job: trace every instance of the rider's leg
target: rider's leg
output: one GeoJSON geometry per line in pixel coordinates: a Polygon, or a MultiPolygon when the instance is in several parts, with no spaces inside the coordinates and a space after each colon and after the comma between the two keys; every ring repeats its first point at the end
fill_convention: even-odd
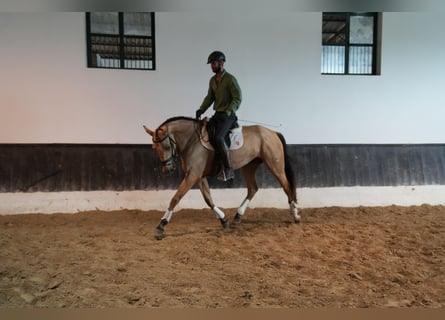
{"type": "Polygon", "coordinates": [[[229,149],[225,141],[225,138],[233,124],[236,120],[236,116],[234,114],[228,115],[224,112],[217,112],[214,116],[216,120],[215,139],[215,146],[221,158],[224,168],[218,177],[218,179],[225,181],[229,180],[234,178],[234,174],[231,162],[229,149]]]}

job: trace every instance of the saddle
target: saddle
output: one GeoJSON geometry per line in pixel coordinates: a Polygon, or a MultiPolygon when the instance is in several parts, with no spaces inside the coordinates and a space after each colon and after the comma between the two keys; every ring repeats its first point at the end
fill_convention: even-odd
{"type": "MultiPolygon", "coordinates": [[[[201,122],[200,133],[200,142],[206,149],[214,151],[215,150],[214,145],[214,128],[208,118],[209,117],[205,117],[201,122]]],[[[244,144],[244,140],[241,126],[239,126],[238,122],[235,122],[231,129],[230,129],[228,134],[225,138],[226,143],[230,150],[236,150],[241,148],[244,144]]]]}

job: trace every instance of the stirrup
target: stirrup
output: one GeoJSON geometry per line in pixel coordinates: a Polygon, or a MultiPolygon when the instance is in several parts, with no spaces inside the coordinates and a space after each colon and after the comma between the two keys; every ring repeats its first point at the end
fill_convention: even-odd
{"type": "Polygon", "coordinates": [[[226,181],[234,179],[234,172],[232,168],[222,168],[220,172],[217,177],[217,179],[225,182],[226,181]]]}

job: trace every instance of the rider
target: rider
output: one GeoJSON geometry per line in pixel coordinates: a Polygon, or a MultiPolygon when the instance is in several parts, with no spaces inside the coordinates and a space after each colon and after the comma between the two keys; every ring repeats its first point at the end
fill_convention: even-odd
{"type": "Polygon", "coordinates": [[[237,120],[236,112],[241,104],[242,96],[241,90],[236,78],[224,69],[224,64],[226,59],[224,54],[219,51],[214,51],[209,55],[207,63],[211,65],[211,69],[216,74],[210,78],[208,92],[201,105],[196,112],[196,118],[198,118],[213,104],[213,108],[215,112],[212,118],[215,122],[215,140],[217,152],[220,154],[224,168],[221,171],[218,176],[219,180],[227,181],[234,178],[234,172],[231,163],[229,149],[225,141],[225,138],[232,126],[237,120]]]}

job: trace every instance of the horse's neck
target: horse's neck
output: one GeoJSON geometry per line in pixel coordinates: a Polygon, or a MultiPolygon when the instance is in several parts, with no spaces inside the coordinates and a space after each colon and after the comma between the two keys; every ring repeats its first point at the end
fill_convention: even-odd
{"type": "Polygon", "coordinates": [[[177,146],[179,152],[183,152],[188,149],[192,145],[193,145],[198,141],[197,129],[194,123],[190,122],[188,123],[173,125],[170,129],[171,134],[173,135],[176,142],[177,146]]]}

